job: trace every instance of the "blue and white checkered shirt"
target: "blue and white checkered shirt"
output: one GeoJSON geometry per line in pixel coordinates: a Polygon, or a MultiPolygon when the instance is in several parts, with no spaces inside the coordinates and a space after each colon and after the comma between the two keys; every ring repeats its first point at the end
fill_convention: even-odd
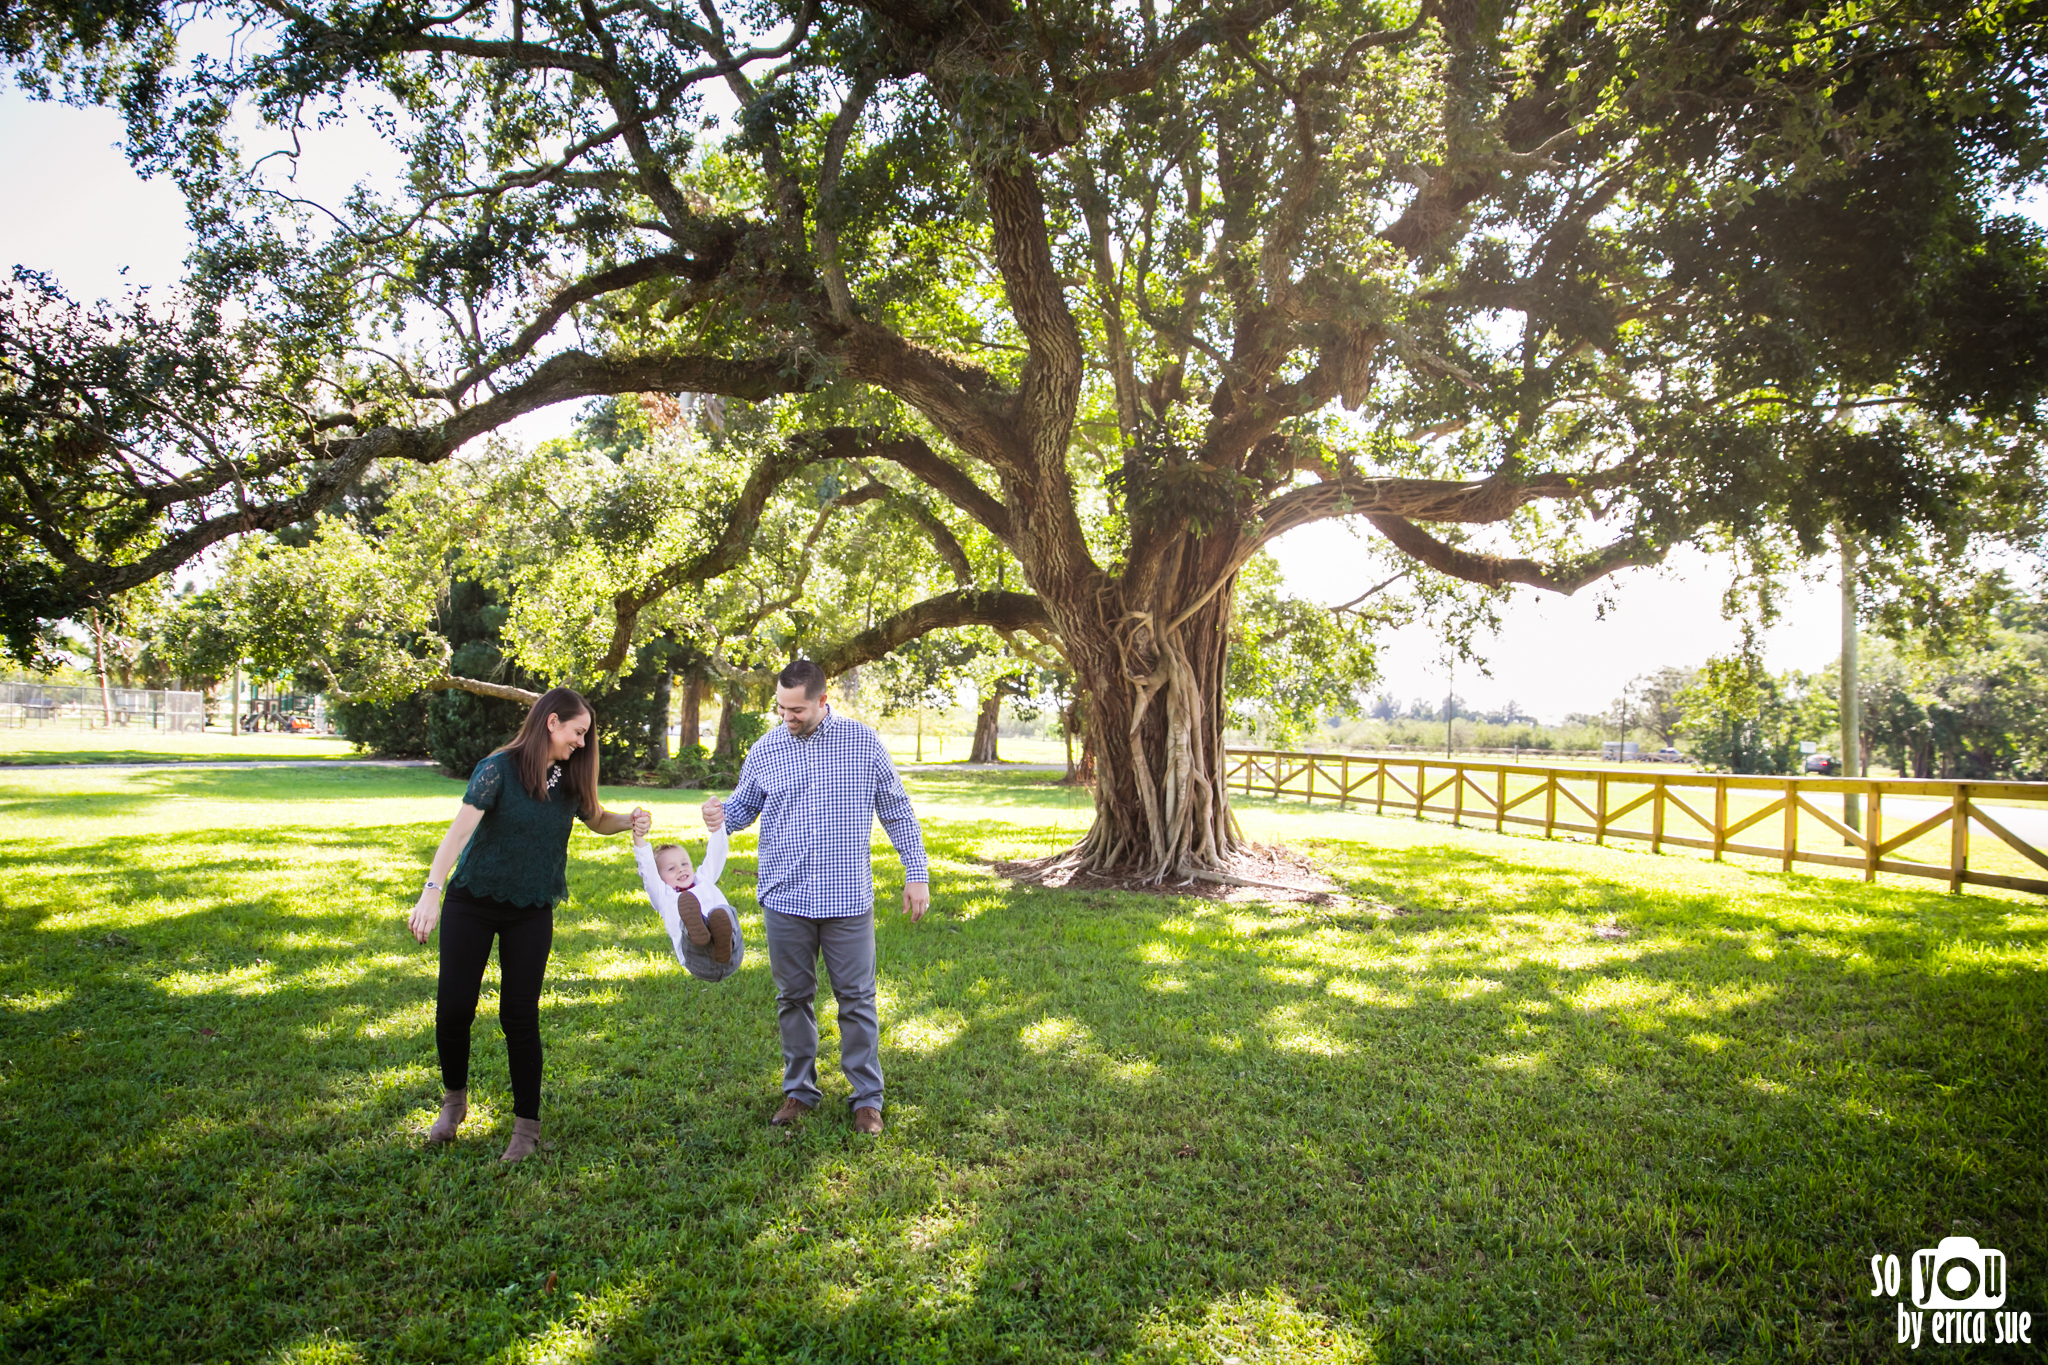
{"type": "Polygon", "coordinates": [[[906,792],[879,737],[867,727],[829,713],[808,735],[798,738],[780,725],[754,744],[747,756],[735,791],[725,804],[727,830],[740,831],[761,816],[757,899],[762,906],[785,914],[814,919],[855,917],[873,910],[874,895],[871,859],[872,824],[878,817],[902,861],[906,882],[928,882],[928,870],[921,832],[906,792]]]}

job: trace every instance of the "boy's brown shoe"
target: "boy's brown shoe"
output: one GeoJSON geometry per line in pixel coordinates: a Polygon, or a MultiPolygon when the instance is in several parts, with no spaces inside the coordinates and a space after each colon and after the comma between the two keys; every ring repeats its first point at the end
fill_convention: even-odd
{"type": "Polygon", "coordinates": [[[713,937],[711,930],[707,927],[700,903],[694,893],[688,890],[678,892],[678,913],[689,941],[695,946],[702,947],[711,942],[713,937]]]}
{"type": "Polygon", "coordinates": [[[812,1112],[813,1106],[805,1103],[793,1097],[787,1097],[770,1120],[771,1126],[789,1126],[796,1123],[812,1112]]]}
{"type": "Polygon", "coordinates": [[[708,920],[708,933],[713,961],[722,964],[729,962],[731,958],[733,934],[731,913],[721,907],[713,910],[708,920]]]}

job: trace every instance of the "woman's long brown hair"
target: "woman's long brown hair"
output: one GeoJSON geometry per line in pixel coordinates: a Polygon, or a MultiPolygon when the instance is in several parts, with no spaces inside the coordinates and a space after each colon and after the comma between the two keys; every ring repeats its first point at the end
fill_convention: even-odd
{"type": "Polygon", "coordinates": [[[522,786],[537,802],[548,800],[547,774],[552,762],[548,719],[552,716],[565,724],[586,714],[593,722],[584,744],[563,765],[562,785],[584,819],[594,818],[601,808],[598,799],[598,749],[594,714],[585,699],[572,688],[554,687],[535,701],[514,739],[493,752],[514,754],[522,786]]]}

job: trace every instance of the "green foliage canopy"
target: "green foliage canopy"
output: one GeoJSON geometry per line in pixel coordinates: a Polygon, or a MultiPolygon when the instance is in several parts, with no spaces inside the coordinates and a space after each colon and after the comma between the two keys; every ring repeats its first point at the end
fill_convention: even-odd
{"type": "MultiPolygon", "coordinates": [[[[839,637],[790,618],[821,656],[847,667],[930,632],[977,625],[1056,638],[1104,732],[1110,859],[1212,860],[1229,841],[1212,769],[1237,576],[1274,537],[1319,519],[1362,519],[1378,536],[1359,561],[1361,589],[1402,566],[1495,595],[1517,583],[1568,592],[1693,542],[1779,568],[1847,534],[1864,547],[1873,599],[1906,598],[1986,536],[2040,548],[2048,259],[2040,229],[1998,206],[2042,179],[2046,18],[2025,0],[1552,3],[947,3],[586,6],[554,0],[436,10],[408,0],[342,0],[313,12],[275,0],[222,0],[208,14],[241,34],[231,52],[184,52],[177,8],[30,6],[0,24],[0,42],[46,90],[120,105],[137,165],[185,190],[199,241],[187,287],[171,310],[78,310],[45,280],[18,275],[0,324],[0,625],[19,652],[43,622],[158,575],[223,538],[299,523],[382,462],[435,466],[518,417],[567,400],[694,393],[765,409],[696,537],[592,536],[549,558],[538,514],[509,625],[523,659],[619,673],[669,597],[744,574],[748,555],[803,545],[765,520],[788,483],[942,507],[969,574],[839,637]],[[404,170],[335,204],[308,205],[238,143],[243,126],[283,142],[353,116],[372,120],[404,170]]],[[[663,484],[621,516],[677,516],[663,484]]]]}

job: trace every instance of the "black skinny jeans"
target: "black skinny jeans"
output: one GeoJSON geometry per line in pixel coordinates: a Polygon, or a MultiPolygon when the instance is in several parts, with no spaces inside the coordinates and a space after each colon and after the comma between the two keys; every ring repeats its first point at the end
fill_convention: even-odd
{"type": "Polygon", "coordinates": [[[445,1089],[467,1089],[471,1029],[494,936],[498,940],[501,981],[499,1018],[506,1045],[515,1117],[539,1120],[543,1053],[539,1030],[539,999],[552,943],[552,907],[514,906],[502,901],[451,892],[445,897],[440,929],[436,1025],[437,1048],[445,1089]]]}

